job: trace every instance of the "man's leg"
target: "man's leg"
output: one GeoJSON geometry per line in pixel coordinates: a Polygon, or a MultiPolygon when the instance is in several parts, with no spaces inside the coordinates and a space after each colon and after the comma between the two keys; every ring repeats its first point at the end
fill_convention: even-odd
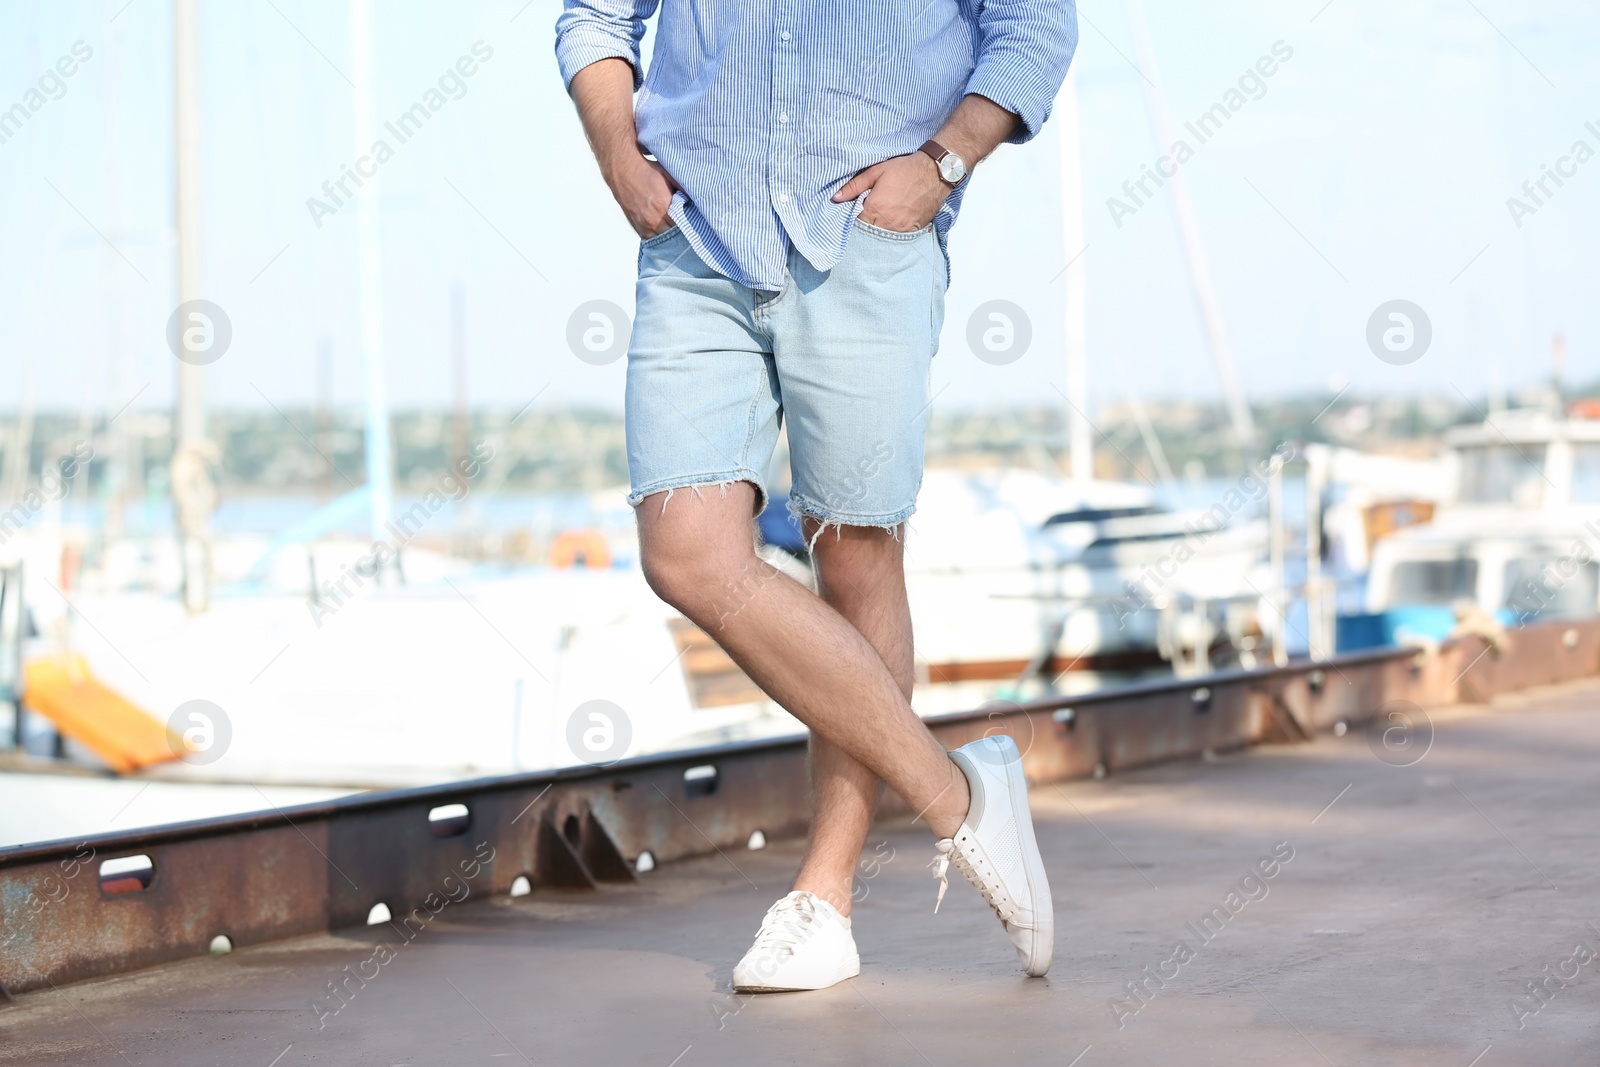
{"type": "MultiPolygon", "coordinates": [[[[967,813],[970,797],[966,778],[914,712],[901,685],[873,644],[834,607],[758,558],[751,523],[756,490],[744,481],[721,488],[703,487],[650,495],[638,507],[643,573],[656,593],[705,630],[764,691],[818,735],[896,790],[941,838],[953,836],[967,813]]],[[[847,861],[851,869],[859,852],[859,841],[847,861]]]]}
{"type": "MultiPolygon", "coordinates": [[[[803,524],[808,541],[814,540],[813,554],[822,597],[867,639],[887,668],[902,694],[910,700],[914,675],[914,652],[903,568],[903,525],[896,536],[876,527],[832,527],[817,538],[815,521],[803,524]]],[[[792,888],[815,892],[848,917],[851,909],[853,873],[868,833],[882,782],[871,770],[817,733],[809,739],[814,810],[808,852],[792,888]]]]}

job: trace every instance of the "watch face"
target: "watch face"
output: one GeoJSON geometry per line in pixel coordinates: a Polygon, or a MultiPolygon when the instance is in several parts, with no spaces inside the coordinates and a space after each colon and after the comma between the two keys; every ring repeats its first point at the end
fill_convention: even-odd
{"type": "Polygon", "coordinates": [[[953,153],[947,153],[939,162],[939,171],[944,181],[952,185],[959,183],[965,177],[966,169],[964,161],[958,156],[953,153]]]}

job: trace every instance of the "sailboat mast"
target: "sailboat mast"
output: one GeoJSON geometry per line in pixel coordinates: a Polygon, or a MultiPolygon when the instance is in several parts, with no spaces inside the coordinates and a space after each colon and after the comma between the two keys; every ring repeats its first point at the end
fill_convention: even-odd
{"type": "Polygon", "coordinates": [[[470,413],[467,388],[466,327],[466,295],[464,286],[458,279],[451,288],[450,303],[452,384],[452,460],[458,464],[467,462],[470,443],[470,413]]]}
{"type": "MultiPolygon", "coordinates": [[[[1236,441],[1242,447],[1248,447],[1255,437],[1253,419],[1244,398],[1233,362],[1219,302],[1211,280],[1208,262],[1182,167],[1177,167],[1167,182],[1180,235],[1185,250],[1191,283],[1200,310],[1212,355],[1224,394],[1236,441]]],[[[1174,143],[1163,87],[1141,0],[1125,0],[1137,58],[1144,76],[1142,80],[1152,130],[1158,151],[1167,152],[1174,143]]]]}
{"type": "MultiPolygon", "coordinates": [[[[364,377],[365,425],[365,451],[368,481],[371,491],[371,535],[375,541],[387,540],[392,508],[392,452],[383,329],[382,254],[379,190],[376,181],[357,198],[359,331],[364,377]]],[[[370,0],[351,0],[351,22],[354,84],[355,147],[358,158],[368,153],[378,138],[375,105],[375,71],[370,0]]]]}
{"type": "MultiPolygon", "coordinates": [[[[209,604],[210,572],[209,519],[214,501],[206,468],[211,451],[207,444],[203,388],[205,369],[201,361],[178,359],[177,424],[171,485],[178,518],[183,601],[189,612],[205,611],[209,604]]],[[[199,195],[200,171],[197,0],[174,0],[175,90],[175,205],[178,298],[181,307],[201,298],[199,195]]]]}
{"type": "Polygon", "coordinates": [[[1067,419],[1071,477],[1076,481],[1090,481],[1094,476],[1092,428],[1087,417],[1088,399],[1088,363],[1086,336],[1086,276],[1082,253],[1086,247],[1083,208],[1084,195],[1081,160],[1081,133],[1075,73],[1069,68],[1057,106],[1061,192],[1063,249],[1067,260],[1063,303],[1068,407],[1067,419]]]}
{"type": "MultiPolygon", "coordinates": [[[[196,0],[175,0],[175,97],[177,273],[179,303],[200,298],[198,193],[199,175],[199,135],[196,0]]],[[[205,439],[203,392],[204,367],[198,362],[178,360],[178,435],[180,444],[205,439]]]]}

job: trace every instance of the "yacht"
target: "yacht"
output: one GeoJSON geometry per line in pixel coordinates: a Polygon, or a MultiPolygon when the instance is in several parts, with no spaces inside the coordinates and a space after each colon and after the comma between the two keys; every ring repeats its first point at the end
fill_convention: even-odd
{"type": "Polygon", "coordinates": [[[1427,522],[1395,531],[1374,545],[1364,614],[1339,619],[1341,649],[1367,645],[1442,640],[1469,614],[1491,617],[1502,625],[1515,625],[1536,618],[1591,616],[1600,608],[1600,588],[1594,556],[1600,553],[1600,421],[1589,407],[1575,404],[1564,416],[1532,409],[1498,412],[1481,424],[1456,428],[1446,435],[1444,465],[1452,490],[1427,522]]]}

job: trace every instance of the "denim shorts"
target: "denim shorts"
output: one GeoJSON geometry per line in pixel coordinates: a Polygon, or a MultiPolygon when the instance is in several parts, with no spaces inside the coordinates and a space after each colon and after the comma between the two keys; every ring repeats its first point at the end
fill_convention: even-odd
{"type": "Polygon", "coordinates": [[[626,435],[633,507],[655,493],[749,481],[757,487],[759,511],[766,508],[765,474],[786,419],[792,479],[790,512],[829,524],[894,528],[912,515],[922,479],[924,432],[929,412],[929,370],[941,328],[948,266],[931,226],[910,234],[884,230],[856,220],[843,258],[831,271],[819,271],[792,248],[780,291],[751,290],[706,266],[677,227],[642,242],[626,385],[626,435]]]}

